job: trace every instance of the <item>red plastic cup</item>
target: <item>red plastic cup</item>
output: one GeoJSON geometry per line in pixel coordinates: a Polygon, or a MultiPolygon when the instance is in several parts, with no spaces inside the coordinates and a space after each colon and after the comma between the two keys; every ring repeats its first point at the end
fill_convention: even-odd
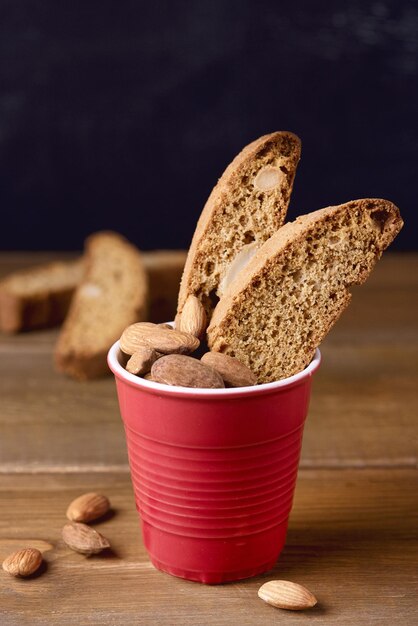
{"type": "Polygon", "coordinates": [[[319,349],[308,367],[294,376],[276,382],[243,388],[213,389],[194,389],[164,385],[142,379],[127,372],[121,364],[122,356],[117,341],[109,351],[108,363],[115,376],[120,409],[125,429],[131,473],[137,508],[140,516],[145,547],[154,566],[175,576],[210,584],[224,583],[256,575],[273,568],[284,545],[297,475],[304,426],[309,404],[312,374],[318,369],[321,359],[319,349]]]}

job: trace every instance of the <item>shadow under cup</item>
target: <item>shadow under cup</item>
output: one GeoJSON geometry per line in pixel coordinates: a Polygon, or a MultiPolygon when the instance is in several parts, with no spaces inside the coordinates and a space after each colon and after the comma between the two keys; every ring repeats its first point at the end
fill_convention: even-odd
{"type": "Polygon", "coordinates": [[[319,349],[309,367],[294,376],[277,382],[237,389],[194,389],[166,386],[139,378],[127,372],[121,364],[121,353],[117,341],[109,351],[108,363],[115,376],[120,409],[124,424],[132,479],[137,507],[141,521],[144,543],[152,562],[158,569],[186,579],[213,584],[242,579],[259,574],[273,567],[284,545],[297,475],[304,426],[309,404],[312,374],[318,369],[321,359],[319,349]]]}

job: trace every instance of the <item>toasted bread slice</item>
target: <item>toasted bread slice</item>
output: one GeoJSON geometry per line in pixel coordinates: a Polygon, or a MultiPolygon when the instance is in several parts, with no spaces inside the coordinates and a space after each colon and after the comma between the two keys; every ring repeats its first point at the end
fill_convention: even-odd
{"type": "Polygon", "coordinates": [[[209,320],[217,300],[224,290],[228,272],[234,261],[236,266],[233,272],[249,258],[284,222],[298,162],[300,158],[300,139],[290,132],[275,132],[259,138],[244,148],[227,168],[209,197],[198,222],[188,255],[180,287],[177,313],[179,317],[189,295],[194,295],[204,304],[209,320]],[[236,259],[240,252],[241,258],[236,259]]]}
{"type": "Polygon", "coordinates": [[[74,290],[81,280],[83,273],[83,263],[81,259],[68,261],[47,263],[40,266],[14,272],[0,282],[0,331],[12,333],[39,328],[54,326],[62,322],[68,310],[74,290]]]}
{"type": "Polygon", "coordinates": [[[148,286],[146,273],[141,254],[136,248],[119,235],[111,232],[101,232],[93,235],[87,239],[85,256],[86,270],[83,280],[76,291],[67,317],[65,321],[55,349],[55,361],[57,369],[79,379],[88,379],[100,376],[108,372],[106,358],[109,348],[120,336],[125,327],[135,322],[144,320],[146,315],[148,286]]]}
{"type": "Polygon", "coordinates": [[[211,349],[236,357],[245,364],[256,374],[259,383],[275,381],[292,375],[304,369],[312,359],[316,348],[347,306],[351,298],[350,287],[364,282],[384,250],[398,234],[403,224],[398,208],[390,202],[382,199],[361,199],[338,206],[326,208],[300,217],[284,226],[263,245],[245,269],[241,272],[217,305],[208,330],[208,342],[211,349]]]}

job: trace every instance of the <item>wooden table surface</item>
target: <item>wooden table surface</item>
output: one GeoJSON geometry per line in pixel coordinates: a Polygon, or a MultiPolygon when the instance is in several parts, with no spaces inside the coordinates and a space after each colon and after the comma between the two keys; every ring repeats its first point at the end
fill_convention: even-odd
{"type": "MultiPolygon", "coordinates": [[[[42,550],[46,564],[41,574],[28,580],[15,579],[0,571],[0,622],[1,626],[44,625],[199,625],[341,624],[412,625],[418,623],[418,477],[416,472],[418,384],[418,255],[386,254],[366,285],[355,290],[352,304],[322,346],[323,364],[315,379],[287,545],[274,570],[257,578],[221,586],[206,586],[171,577],[152,568],[141,540],[128,469],[124,438],[112,377],[89,383],[77,383],[54,372],[50,358],[57,331],[41,331],[0,339],[0,559],[21,546],[31,545],[42,550]],[[113,552],[88,559],[67,549],[60,538],[67,505],[76,495],[93,489],[108,494],[114,507],[114,515],[96,526],[111,540],[113,552]],[[318,597],[318,606],[306,613],[292,613],[271,608],[256,597],[260,584],[274,578],[291,580],[305,585],[318,597]]],[[[0,275],[52,255],[0,254],[0,275]]]]}

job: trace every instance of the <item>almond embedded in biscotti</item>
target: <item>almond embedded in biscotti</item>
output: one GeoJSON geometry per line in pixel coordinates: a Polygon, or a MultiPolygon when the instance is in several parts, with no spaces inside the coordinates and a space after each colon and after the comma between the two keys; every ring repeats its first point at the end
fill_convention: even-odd
{"type": "Polygon", "coordinates": [[[317,604],[317,600],[313,594],[307,589],[301,585],[289,581],[279,580],[273,580],[265,583],[258,589],[258,596],[267,603],[277,608],[292,610],[303,610],[311,608],[317,604]]]}
{"type": "Polygon", "coordinates": [[[279,186],[282,182],[285,177],[284,173],[278,168],[270,166],[266,166],[259,171],[254,181],[254,185],[258,190],[263,191],[269,191],[279,186]]]}
{"type": "Polygon", "coordinates": [[[202,337],[205,332],[207,324],[207,316],[204,307],[196,296],[190,295],[186,301],[181,316],[179,330],[185,332],[189,333],[199,338],[202,337]]]}
{"type": "Polygon", "coordinates": [[[198,348],[200,343],[198,339],[189,333],[174,330],[170,330],[155,326],[154,328],[148,327],[146,329],[136,324],[127,328],[122,335],[120,342],[121,349],[125,354],[132,355],[138,348],[147,346],[162,354],[172,354],[176,353],[183,354],[187,354],[192,352],[198,348]]]}
{"type": "Polygon", "coordinates": [[[66,514],[67,518],[72,521],[86,523],[98,519],[107,513],[110,509],[110,502],[106,496],[92,492],[84,494],[72,501],[68,507],[66,514]]]}
{"type": "Polygon", "coordinates": [[[253,242],[244,246],[229,265],[224,275],[219,284],[217,294],[221,297],[241,272],[245,270],[246,267],[256,253],[259,247],[259,242],[253,242]]]}
{"type": "Polygon", "coordinates": [[[153,364],[151,371],[152,380],[163,384],[187,387],[192,388],[223,388],[224,384],[221,375],[213,369],[200,361],[194,358],[183,355],[173,354],[162,357],[153,364]]]}
{"type": "Polygon", "coordinates": [[[126,365],[126,370],[132,374],[141,376],[149,372],[153,363],[157,360],[160,355],[152,348],[146,346],[137,349],[131,356],[128,361],[126,365]]]}
{"type": "Polygon", "coordinates": [[[240,387],[253,386],[257,384],[257,378],[249,368],[236,358],[217,352],[207,352],[202,357],[200,361],[216,370],[222,377],[226,385],[233,387],[240,387]]]}
{"type": "Polygon", "coordinates": [[[6,557],[2,564],[3,570],[14,576],[26,577],[35,573],[39,568],[43,560],[41,552],[34,548],[25,548],[12,553],[6,557]]]}
{"type": "Polygon", "coordinates": [[[94,529],[83,523],[73,522],[65,525],[62,531],[62,537],[67,546],[73,550],[81,554],[90,555],[99,553],[105,549],[110,547],[109,541],[102,535],[94,529]]]}
{"type": "Polygon", "coordinates": [[[99,297],[103,294],[103,288],[96,284],[91,282],[89,282],[81,286],[79,290],[79,296],[83,298],[90,299],[95,299],[99,297]]]}

